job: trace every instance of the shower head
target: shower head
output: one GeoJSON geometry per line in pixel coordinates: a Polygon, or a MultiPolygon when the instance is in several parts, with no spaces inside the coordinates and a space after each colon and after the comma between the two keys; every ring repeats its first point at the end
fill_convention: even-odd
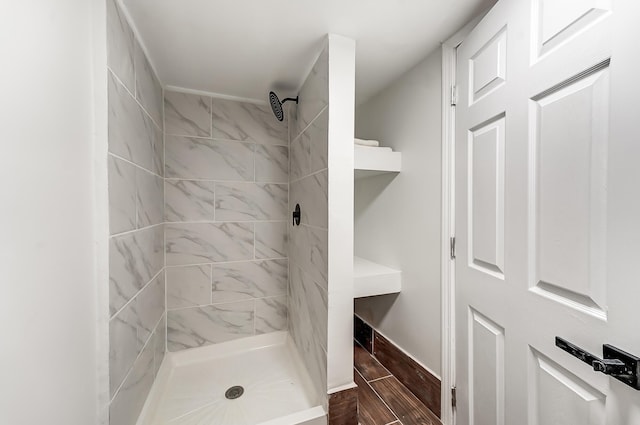
{"type": "Polygon", "coordinates": [[[283,121],[284,117],[284,114],[282,106],[285,102],[290,101],[295,101],[296,105],[298,102],[298,97],[294,98],[286,98],[282,101],[280,101],[277,95],[272,91],[269,94],[269,99],[270,105],[274,114],[279,121],[283,121]]]}

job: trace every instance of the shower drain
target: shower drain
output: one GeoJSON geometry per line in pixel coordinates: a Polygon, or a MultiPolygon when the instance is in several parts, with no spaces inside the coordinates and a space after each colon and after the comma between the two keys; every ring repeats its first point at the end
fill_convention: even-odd
{"type": "Polygon", "coordinates": [[[225,397],[228,399],[236,399],[242,396],[244,392],[244,388],[241,386],[233,386],[228,389],[227,389],[225,393],[225,397]]]}

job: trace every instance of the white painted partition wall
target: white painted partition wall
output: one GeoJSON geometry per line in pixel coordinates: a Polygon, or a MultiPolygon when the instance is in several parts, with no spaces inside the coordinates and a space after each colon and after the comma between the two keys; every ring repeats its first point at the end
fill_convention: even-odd
{"type": "Polygon", "coordinates": [[[329,35],[329,103],[328,158],[329,169],[328,182],[328,292],[329,296],[328,311],[328,381],[328,392],[330,393],[353,386],[353,303],[354,207],[354,186],[353,182],[354,154],[353,144],[355,121],[355,41],[341,36],[329,35]]]}
{"type": "Polygon", "coordinates": [[[0,145],[0,191],[2,195],[0,262],[0,326],[2,345],[0,352],[0,424],[64,424],[71,425],[106,424],[108,399],[107,324],[107,245],[108,241],[106,135],[107,100],[106,67],[106,6],[104,1],[64,0],[54,1],[4,2],[0,26],[0,47],[2,58],[0,109],[3,133],[0,145]]]}

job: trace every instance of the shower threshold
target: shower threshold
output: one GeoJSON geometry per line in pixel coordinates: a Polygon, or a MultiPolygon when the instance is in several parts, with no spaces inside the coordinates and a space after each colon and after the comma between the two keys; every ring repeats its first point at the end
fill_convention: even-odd
{"type": "Polygon", "coordinates": [[[141,425],[326,425],[326,415],[319,397],[314,392],[312,384],[293,342],[287,332],[276,332],[203,347],[166,354],[157,377],[137,423],[141,425]]]}

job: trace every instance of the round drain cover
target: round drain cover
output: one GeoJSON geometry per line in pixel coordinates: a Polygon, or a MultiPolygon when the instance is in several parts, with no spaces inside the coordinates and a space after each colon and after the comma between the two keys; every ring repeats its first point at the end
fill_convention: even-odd
{"type": "Polygon", "coordinates": [[[225,393],[225,397],[228,399],[236,399],[242,396],[244,392],[244,388],[241,386],[233,386],[228,389],[227,389],[225,393]]]}

